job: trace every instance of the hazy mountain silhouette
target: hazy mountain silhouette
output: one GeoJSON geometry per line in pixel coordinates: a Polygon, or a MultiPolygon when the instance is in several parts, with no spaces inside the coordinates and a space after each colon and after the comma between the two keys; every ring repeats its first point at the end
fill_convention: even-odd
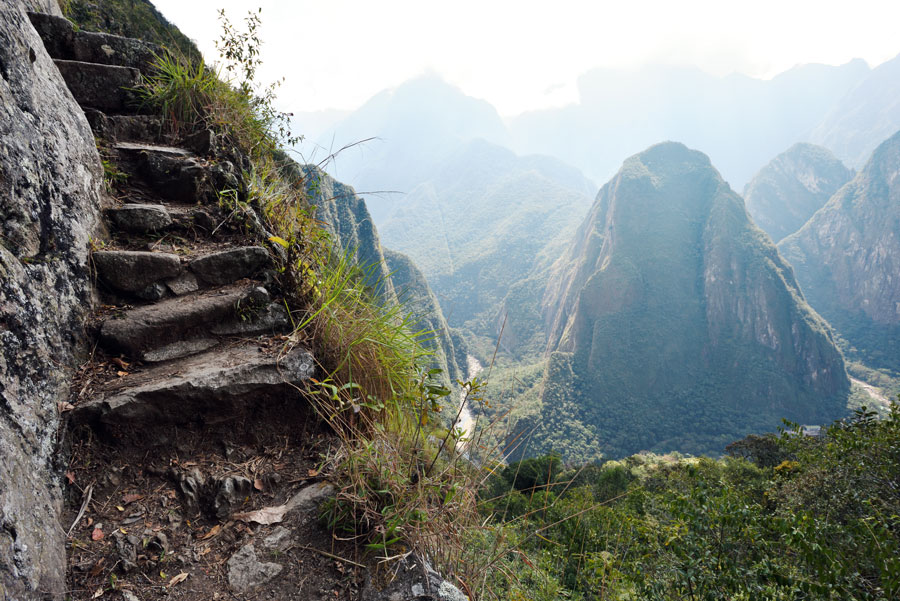
{"type": "Polygon", "coordinates": [[[839,100],[870,72],[864,61],[858,59],[838,67],[814,64],[795,67],[767,81],[738,75],[715,77],[694,68],[653,66],[634,71],[597,69],[584,74],[578,81],[580,103],[566,107],[526,113],[512,120],[510,127],[514,150],[521,153],[538,152],[555,156],[581,169],[596,181],[604,181],[614,173],[624,158],[660,140],[669,139],[681,141],[708,154],[733,186],[742,187],[759,168],[780,151],[805,137],[839,100]]]}

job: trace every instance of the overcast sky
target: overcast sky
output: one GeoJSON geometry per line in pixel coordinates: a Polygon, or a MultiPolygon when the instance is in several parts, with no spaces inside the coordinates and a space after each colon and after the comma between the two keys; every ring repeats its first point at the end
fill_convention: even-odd
{"type": "Polygon", "coordinates": [[[206,57],[215,57],[213,41],[221,34],[216,11],[223,7],[233,22],[241,20],[249,8],[262,8],[263,80],[287,79],[279,94],[284,111],[353,110],[376,93],[429,70],[436,72],[471,96],[488,100],[506,118],[531,109],[562,105],[577,100],[576,77],[594,67],[630,68],[652,63],[693,65],[718,76],[737,72],[766,79],[795,65],[812,62],[840,65],[858,56],[874,67],[900,53],[900,0],[615,0],[456,0],[447,3],[428,0],[152,0],[162,13],[197,43],[206,57]]]}

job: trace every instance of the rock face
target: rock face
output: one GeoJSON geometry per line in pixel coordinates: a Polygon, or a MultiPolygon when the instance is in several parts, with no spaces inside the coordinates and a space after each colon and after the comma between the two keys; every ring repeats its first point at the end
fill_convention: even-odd
{"type": "Polygon", "coordinates": [[[747,210],[757,225],[769,234],[776,243],[801,228],[812,215],[826,203],[836,191],[853,177],[854,172],[846,167],[828,149],[805,143],[798,143],[774,159],[759,171],[743,190],[747,210]]]}
{"type": "Polygon", "coordinates": [[[779,249],[792,265],[809,302],[859,351],[872,363],[896,370],[900,369],[900,132],[880,145],[857,176],[836,194],[797,232],[780,243],[779,249]]]}
{"type": "Polygon", "coordinates": [[[662,451],[719,452],[727,441],[751,431],[775,429],[783,418],[807,423],[831,420],[841,415],[849,386],[842,359],[823,320],[806,305],[789,268],[765,234],[751,224],[740,198],[723,181],[706,156],[676,143],[663,143],[627,160],[616,177],[601,189],[592,210],[557,269],[544,299],[553,356],[544,380],[542,423],[545,446],[581,445],[588,450],[596,439],[604,453],[622,455],[645,449],[662,451]]]}
{"type": "Polygon", "coordinates": [[[102,169],[88,124],[17,0],[0,5],[0,458],[0,597],[14,599],[62,598],[64,587],[64,534],[58,522],[60,495],[52,464],[58,421],[57,403],[67,393],[72,367],[76,365],[83,319],[90,306],[90,283],[87,265],[88,242],[98,223],[102,169]]]}
{"type": "Polygon", "coordinates": [[[442,312],[436,296],[429,286],[424,276],[408,256],[389,249],[384,249],[385,258],[399,301],[404,305],[404,311],[412,314],[414,330],[424,331],[423,338],[425,342],[434,352],[434,365],[443,370],[445,384],[450,385],[457,380],[466,380],[466,373],[458,367],[465,364],[465,348],[459,348],[461,341],[455,340],[442,312]]]}

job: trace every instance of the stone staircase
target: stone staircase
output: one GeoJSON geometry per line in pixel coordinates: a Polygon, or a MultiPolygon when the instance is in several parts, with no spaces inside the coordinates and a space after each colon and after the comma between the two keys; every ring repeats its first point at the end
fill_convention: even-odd
{"type": "Polygon", "coordinates": [[[106,233],[91,252],[97,310],[88,328],[97,341],[91,359],[82,366],[66,408],[65,451],[66,502],[61,519],[67,533],[68,599],[176,599],[195,601],[214,599],[360,599],[364,601],[465,598],[417,558],[406,558],[388,587],[376,584],[353,539],[337,539],[317,522],[318,507],[335,489],[318,474],[322,457],[335,441],[300,392],[316,371],[316,362],[294,327],[277,285],[272,254],[264,246],[267,235],[256,212],[234,208],[247,194],[241,173],[250,166],[245,156],[226,148],[211,130],[173,136],[158,116],[147,113],[135,89],[161,49],[138,40],[76,30],[67,19],[29,12],[29,18],[94,130],[111,189],[102,207],[106,233]]]}
{"type": "Polygon", "coordinates": [[[142,427],[191,420],[213,408],[217,415],[242,403],[281,396],[313,375],[316,364],[308,350],[298,347],[286,352],[283,342],[292,328],[288,312],[274,289],[273,264],[268,249],[258,245],[236,224],[229,223],[227,212],[218,204],[218,190],[228,189],[245,194],[239,167],[216,151],[216,138],[212,131],[202,131],[180,139],[167,133],[159,117],[145,113],[136,90],[160,49],[142,41],[105,34],[77,31],[67,19],[31,12],[31,20],[97,136],[108,170],[114,173],[115,198],[109,198],[103,214],[110,236],[91,254],[102,308],[96,325],[99,350],[129,366],[127,373],[98,384],[90,397],[75,403],[71,419],[76,423],[101,424],[108,429],[125,424],[142,427]]]}

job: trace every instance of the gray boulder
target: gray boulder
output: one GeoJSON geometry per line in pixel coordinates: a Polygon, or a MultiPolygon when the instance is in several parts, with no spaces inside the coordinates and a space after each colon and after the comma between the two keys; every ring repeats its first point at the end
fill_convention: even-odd
{"type": "Polygon", "coordinates": [[[261,562],[257,557],[255,548],[252,544],[248,544],[235,553],[227,562],[228,580],[231,588],[239,592],[248,592],[270,581],[282,571],[283,565],[271,562],[261,562]]]}

